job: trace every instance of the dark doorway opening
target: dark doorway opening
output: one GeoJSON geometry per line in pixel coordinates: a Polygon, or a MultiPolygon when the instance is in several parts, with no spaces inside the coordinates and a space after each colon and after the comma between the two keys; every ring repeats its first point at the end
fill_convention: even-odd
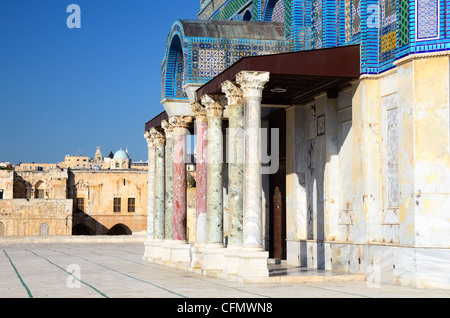
{"type": "Polygon", "coordinates": [[[272,135],[274,133],[273,129],[277,129],[278,138],[273,141],[278,143],[279,154],[279,158],[271,158],[274,160],[279,159],[279,167],[276,173],[269,175],[269,202],[270,206],[269,211],[270,215],[269,216],[270,224],[269,228],[270,234],[270,243],[269,257],[278,260],[284,260],[287,258],[286,227],[286,113],[284,109],[271,114],[268,118],[269,122],[269,149],[273,150],[275,145],[272,144],[272,135]]]}
{"type": "Polygon", "coordinates": [[[107,235],[112,236],[119,236],[132,235],[132,232],[126,225],[122,224],[118,224],[113,227],[107,232],[107,235]]]}

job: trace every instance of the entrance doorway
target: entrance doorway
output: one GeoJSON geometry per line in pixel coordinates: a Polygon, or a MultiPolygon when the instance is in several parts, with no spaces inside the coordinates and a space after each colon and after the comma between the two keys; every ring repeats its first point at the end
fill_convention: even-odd
{"type": "MultiPolygon", "coordinates": [[[[279,137],[277,141],[279,149],[279,168],[276,173],[269,176],[269,202],[270,206],[269,211],[269,218],[270,244],[269,257],[279,260],[285,260],[287,247],[286,240],[286,113],[284,109],[269,115],[269,149],[273,150],[276,145],[271,145],[271,139],[272,129],[278,129],[278,133],[279,137]]],[[[271,158],[276,160],[278,158],[271,158]]]]}

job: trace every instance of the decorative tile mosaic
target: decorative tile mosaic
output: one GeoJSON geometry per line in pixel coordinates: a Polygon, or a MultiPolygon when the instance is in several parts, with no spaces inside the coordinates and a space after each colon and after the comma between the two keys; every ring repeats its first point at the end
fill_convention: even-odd
{"type": "Polygon", "coordinates": [[[355,35],[361,32],[361,1],[359,0],[352,0],[352,15],[351,13],[352,19],[352,35],[355,35]]]}
{"type": "Polygon", "coordinates": [[[312,47],[317,48],[315,49],[322,48],[322,0],[317,0],[314,2],[313,17],[313,32],[312,47]]]}
{"type": "Polygon", "coordinates": [[[382,0],[381,7],[381,26],[379,44],[379,61],[383,62],[393,58],[397,47],[397,27],[396,25],[397,21],[396,0],[382,0]]]}
{"type": "Polygon", "coordinates": [[[203,38],[204,37],[184,37],[180,20],[173,25],[167,46],[167,50],[168,54],[163,62],[162,71],[162,99],[182,99],[186,100],[187,96],[183,89],[186,84],[202,84],[218,75],[221,72],[243,57],[290,52],[290,46],[288,41],[255,40],[249,39],[203,38]],[[179,38],[181,43],[177,44],[179,38]]]}
{"type": "Polygon", "coordinates": [[[271,21],[274,22],[285,22],[285,8],[284,1],[282,0],[278,0],[275,5],[273,9],[272,17],[271,21]]]}
{"type": "Polygon", "coordinates": [[[352,35],[352,0],[345,0],[345,41],[347,42],[351,41],[352,35]]]}
{"type": "Polygon", "coordinates": [[[398,12],[399,10],[398,19],[398,43],[399,47],[409,44],[409,5],[408,0],[398,0],[398,12]]]}
{"type": "Polygon", "coordinates": [[[435,39],[439,37],[439,0],[416,0],[416,29],[417,31],[416,40],[424,40],[435,39]]]}
{"type": "MultiPolygon", "coordinates": [[[[377,74],[394,67],[393,61],[409,54],[450,50],[450,0],[295,0],[205,0],[201,2],[201,19],[208,11],[208,19],[241,19],[240,15],[244,7],[251,5],[253,15],[253,19],[261,21],[285,21],[285,38],[290,42],[290,51],[314,49],[353,44],[361,44],[361,70],[363,74],[377,74]],[[376,15],[376,23],[369,19],[376,15]],[[209,11],[212,7],[216,8],[214,12],[209,11]]],[[[234,51],[225,54],[225,64],[245,55],[257,55],[266,54],[265,50],[260,51],[248,50],[234,51]]],[[[203,70],[199,74],[212,74],[216,72],[203,70]]],[[[188,75],[193,77],[191,68],[188,75]]]]}

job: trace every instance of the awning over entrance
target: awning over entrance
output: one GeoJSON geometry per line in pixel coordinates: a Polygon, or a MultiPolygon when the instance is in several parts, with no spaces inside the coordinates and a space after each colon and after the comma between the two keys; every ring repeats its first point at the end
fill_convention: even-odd
{"type": "Polygon", "coordinates": [[[332,93],[348,85],[348,81],[360,77],[360,45],[354,45],[341,47],[262,56],[247,57],[243,58],[202,86],[196,92],[196,98],[198,102],[204,94],[222,94],[221,84],[227,80],[234,81],[238,73],[242,71],[257,71],[270,72],[270,81],[266,84],[263,94],[262,104],[289,105],[298,104],[308,101],[315,95],[324,91],[332,93]]]}

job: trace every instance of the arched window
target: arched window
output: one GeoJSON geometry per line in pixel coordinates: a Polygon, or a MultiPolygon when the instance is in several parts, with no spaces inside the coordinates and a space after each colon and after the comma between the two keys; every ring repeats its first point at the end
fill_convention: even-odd
{"type": "Polygon", "coordinates": [[[243,18],[242,20],[245,21],[251,21],[252,19],[252,15],[250,11],[251,10],[248,10],[244,13],[243,18]]]}
{"type": "Polygon", "coordinates": [[[166,98],[186,98],[187,96],[183,90],[184,72],[184,58],[182,44],[179,36],[175,35],[172,39],[171,45],[170,46],[166,64],[165,85],[165,94],[166,98]]]}
{"type": "Polygon", "coordinates": [[[41,181],[40,181],[36,183],[35,190],[35,198],[38,199],[43,199],[45,195],[44,183],[41,181]]]}
{"type": "Polygon", "coordinates": [[[285,20],[285,7],[284,0],[269,0],[266,5],[266,7],[264,13],[263,21],[268,22],[284,22],[285,20]]]}
{"type": "Polygon", "coordinates": [[[117,224],[108,231],[107,234],[109,236],[121,236],[132,235],[132,231],[126,225],[122,224],[117,224]]]}
{"type": "Polygon", "coordinates": [[[40,227],[40,235],[43,236],[48,236],[49,234],[49,227],[47,223],[42,223],[40,227]]]}

